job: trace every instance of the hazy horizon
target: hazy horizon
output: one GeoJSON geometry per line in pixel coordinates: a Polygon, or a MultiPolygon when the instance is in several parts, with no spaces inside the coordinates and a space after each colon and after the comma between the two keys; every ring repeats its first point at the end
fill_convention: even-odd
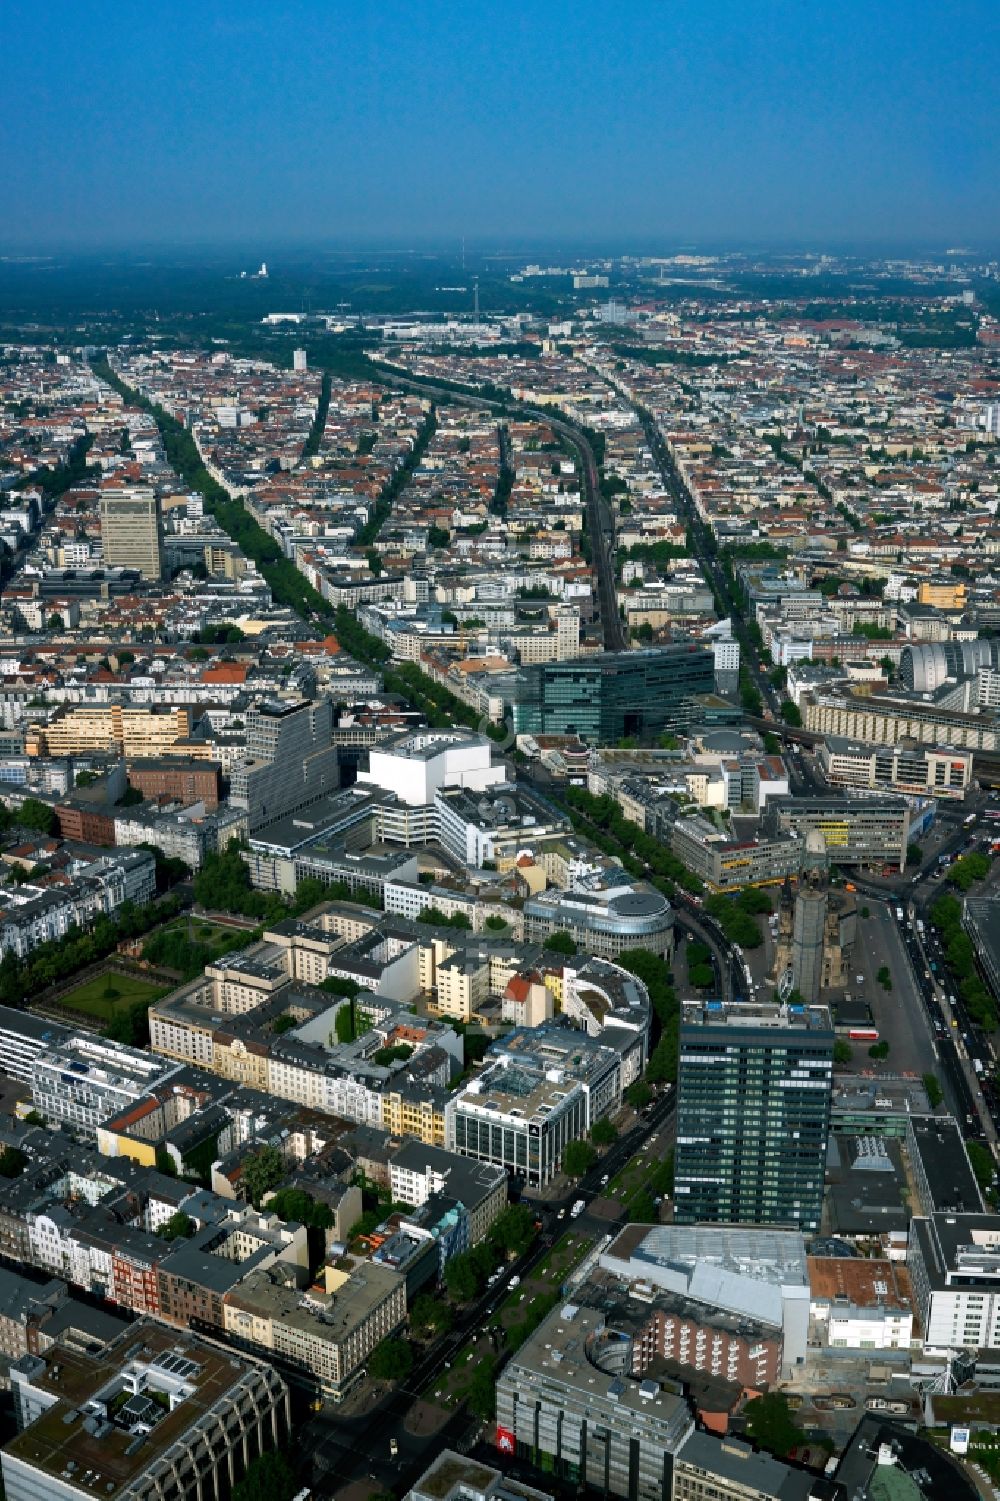
{"type": "Polygon", "coordinates": [[[148,257],[151,263],[175,258],[185,264],[200,258],[267,258],[268,247],[297,261],[371,256],[410,257],[460,264],[464,254],[469,261],[524,260],[536,254],[588,257],[607,260],[663,258],[686,254],[714,257],[768,257],[798,260],[828,256],[846,261],[935,255],[960,261],[1000,255],[1000,228],[993,236],[878,237],[862,238],[812,237],[790,238],[710,237],[698,238],[610,237],[526,232],[503,242],[470,233],[463,236],[408,235],[403,227],[395,238],[390,235],[283,237],[274,230],[260,236],[132,238],[85,243],[55,238],[17,244],[0,240],[0,264],[15,265],[54,260],[77,262],[148,257]]]}

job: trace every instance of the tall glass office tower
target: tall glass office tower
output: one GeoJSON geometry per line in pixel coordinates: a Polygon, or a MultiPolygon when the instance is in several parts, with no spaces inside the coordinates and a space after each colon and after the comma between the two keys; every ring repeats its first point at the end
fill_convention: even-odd
{"type": "Polygon", "coordinates": [[[702,1003],[685,1003],[681,1017],[675,1168],[675,1221],[684,1223],[709,1222],[782,1225],[807,1230],[819,1229],[830,1116],[834,1034],[829,1011],[826,1006],[702,1003]]]}
{"type": "Polygon", "coordinates": [[[683,729],[705,720],[706,710],[696,696],[715,692],[713,651],[691,641],[662,647],[619,653],[604,653],[525,667],[517,675],[514,708],[515,732],[533,734],[575,734],[593,744],[612,744],[626,737],[642,738],[683,729]]]}

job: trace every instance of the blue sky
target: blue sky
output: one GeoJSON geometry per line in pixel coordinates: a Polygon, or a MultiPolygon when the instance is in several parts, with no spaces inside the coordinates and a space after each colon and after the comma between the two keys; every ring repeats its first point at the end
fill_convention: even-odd
{"type": "Polygon", "coordinates": [[[151,4],[140,0],[3,0],[0,10],[3,104],[0,114],[1,247],[235,241],[350,241],[384,245],[458,238],[497,247],[550,240],[656,243],[726,241],[999,244],[1000,35],[995,4],[932,0],[741,0],[615,0],[514,4],[345,0],[151,4]]]}

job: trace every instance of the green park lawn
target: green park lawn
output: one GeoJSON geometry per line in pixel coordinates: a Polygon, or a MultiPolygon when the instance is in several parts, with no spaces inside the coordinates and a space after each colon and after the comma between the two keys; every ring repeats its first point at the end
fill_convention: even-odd
{"type": "Polygon", "coordinates": [[[211,950],[213,958],[234,948],[234,934],[239,940],[239,947],[250,941],[250,935],[228,926],[196,917],[188,918],[180,917],[156,932],[178,933],[186,940],[204,945],[211,950]]]}
{"type": "Polygon", "coordinates": [[[58,998],[58,1005],[107,1022],[119,1011],[126,1011],[137,1003],[150,1004],[164,994],[167,987],[139,977],[115,972],[101,975],[58,998]]]}

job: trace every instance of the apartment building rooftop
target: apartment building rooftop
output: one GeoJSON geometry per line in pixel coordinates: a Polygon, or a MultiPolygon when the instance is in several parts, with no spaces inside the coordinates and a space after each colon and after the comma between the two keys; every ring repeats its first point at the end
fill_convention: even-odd
{"type": "Polygon", "coordinates": [[[276,1219],[265,1212],[260,1216],[245,1212],[241,1218],[206,1224],[189,1238],[174,1240],[165,1249],[160,1241],[160,1262],[164,1272],[177,1279],[190,1282],[201,1288],[222,1294],[239,1285],[250,1273],[281,1255],[292,1242],[294,1226],[280,1227],[276,1219]]]}
{"type": "Polygon", "coordinates": [[[430,761],[452,746],[465,748],[475,746],[490,748],[492,744],[488,737],[463,729],[434,729],[423,731],[403,731],[380,744],[380,751],[410,760],[430,761]]]}
{"type": "Polygon", "coordinates": [[[539,1382],[580,1389],[580,1394],[603,1415],[610,1410],[620,1415],[622,1425],[640,1418],[645,1422],[657,1420],[679,1437],[692,1425],[685,1400],[679,1392],[660,1387],[657,1383],[645,1383],[626,1374],[609,1374],[592,1362],[589,1352],[606,1327],[605,1310],[567,1301],[552,1312],[513,1356],[504,1377],[520,1384],[539,1382]]]}
{"type": "MultiPolygon", "coordinates": [[[[781,1501],[817,1501],[824,1496],[823,1482],[807,1471],[794,1469],[771,1455],[729,1435],[720,1441],[715,1435],[696,1430],[686,1440],[678,1455],[678,1462],[682,1470],[686,1465],[705,1473],[732,1487],[736,1494],[748,1493],[781,1501]]],[[[830,1486],[824,1494],[831,1498],[837,1495],[836,1488],[830,1486]]]]}
{"type": "Polygon", "coordinates": [[[406,1495],[403,1501],[552,1501],[549,1493],[539,1491],[498,1470],[447,1448],[439,1455],[406,1495]]]}
{"type": "Polygon", "coordinates": [[[833,1025],[829,1008],[824,1005],[786,1004],[759,1002],[733,1002],[692,1000],[682,1004],[682,1025],[690,1027],[703,1026],[741,1028],[757,1028],[799,1031],[830,1031],[833,1025]]]}
{"type": "Polygon", "coordinates": [[[910,1116],[907,1133],[907,1147],[917,1176],[921,1200],[928,1211],[959,1213],[978,1213],[984,1209],[983,1199],[958,1123],[951,1117],[925,1116],[910,1116]]]}
{"type": "Polygon", "coordinates": [[[27,1354],[14,1364],[11,1375],[15,1385],[19,1374],[52,1405],[5,1445],[5,1453],[22,1460],[57,1483],[64,1477],[102,1497],[115,1497],[162,1458],[193,1426],[205,1423],[214,1409],[258,1362],[190,1334],[146,1322],[133,1326],[96,1356],[61,1345],[43,1358],[27,1354]]]}
{"type": "Polygon", "coordinates": [[[252,1272],[227,1296],[227,1303],[251,1311],[258,1310],[265,1316],[320,1339],[339,1344],[368,1321],[374,1311],[400,1284],[400,1275],[392,1268],[367,1259],[345,1256],[338,1259],[335,1268],[348,1274],[348,1278],[335,1293],[306,1292],[291,1284],[283,1274],[265,1269],[252,1272]]]}
{"type": "Polygon", "coordinates": [[[440,1147],[410,1139],[404,1142],[392,1156],[390,1165],[403,1171],[421,1175],[429,1173],[446,1179],[447,1195],[467,1205],[474,1204],[485,1194],[493,1192],[499,1183],[505,1179],[505,1170],[497,1164],[485,1163],[464,1157],[440,1147]]]}

